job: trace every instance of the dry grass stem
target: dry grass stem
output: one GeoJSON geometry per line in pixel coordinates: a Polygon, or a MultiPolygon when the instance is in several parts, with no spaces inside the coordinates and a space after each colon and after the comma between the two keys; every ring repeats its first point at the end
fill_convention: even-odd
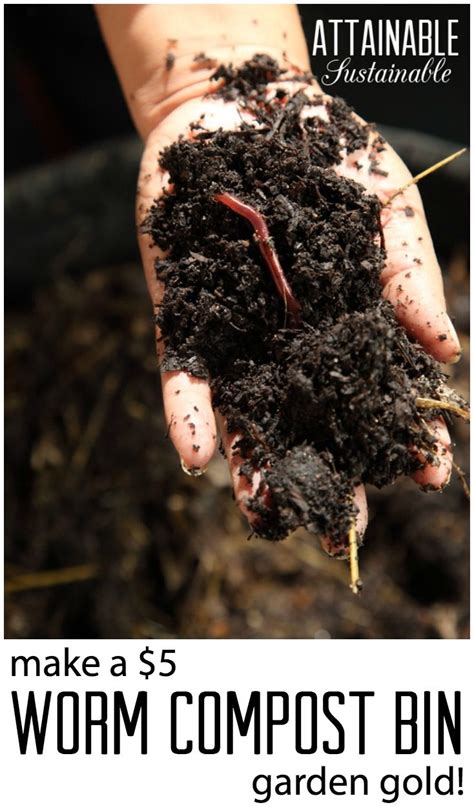
{"type": "Polygon", "coordinates": [[[396,191],[384,204],[384,207],[388,205],[399,195],[411,186],[418,183],[422,179],[448,164],[456,159],[466,152],[466,148],[463,148],[448,156],[437,163],[424,170],[413,177],[403,186],[396,191]]]}
{"type": "Polygon", "coordinates": [[[451,412],[469,423],[470,418],[470,412],[450,402],[446,401],[438,400],[427,398],[418,397],[415,402],[418,409],[444,409],[451,412]]]}
{"type": "Polygon", "coordinates": [[[360,578],[358,556],[358,548],[356,528],[354,523],[349,530],[349,552],[350,574],[351,582],[350,587],[354,594],[360,593],[362,586],[362,582],[360,578]]]}

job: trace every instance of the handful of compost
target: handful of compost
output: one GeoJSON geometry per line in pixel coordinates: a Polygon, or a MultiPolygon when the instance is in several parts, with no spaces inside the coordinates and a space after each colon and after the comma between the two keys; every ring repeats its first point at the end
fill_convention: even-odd
{"type": "MultiPolygon", "coordinates": [[[[324,97],[310,75],[289,75],[267,56],[256,56],[240,68],[222,67],[215,72],[216,90],[207,101],[228,112],[228,127],[213,125],[213,109],[190,126],[190,137],[176,140],[158,155],[165,190],[149,209],[143,228],[160,250],[155,272],[164,292],[156,307],[156,322],[161,332],[162,372],[184,371],[210,382],[213,405],[224,419],[232,461],[246,493],[245,507],[255,534],[277,541],[301,525],[319,536],[330,554],[354,559],[364,524],[361,484],[386,485],[409,473],[425,488],[442,486],[450,470],[450,442],[441,414],[467,416],[466,404],[448,386],[437,360],[460,351],[453,327],[441,305],[433,321],[423,321],[419,291],[423,278],[423,260],[432,248],[425,223],[415,230],[413,220],[418,217],[416,188],[396,192],[407,171],[399,166],[395,188],[388,169],[396,160],[379,134],[358,119],[343,100],[324,97]]],[[[179,425],[171,413],[170,430],[179,425]]]]}

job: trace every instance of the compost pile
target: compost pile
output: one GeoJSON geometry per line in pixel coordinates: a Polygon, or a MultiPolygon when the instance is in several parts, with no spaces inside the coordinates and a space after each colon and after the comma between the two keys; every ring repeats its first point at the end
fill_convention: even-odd
{"type": "MultiPolygon", "coordinates": [[[[263,480],[249,507],[259,515],[253,529],[261,537],[280,540],[300,525],[321,536],[330,535],[333,554],[344,554],[355,510],[351,495],[355,483],[371,483],[379,489],[420,466],[413,447],[423,451],[429,463],[439,462],[426,422],[440,414],[437,410],[417,412],[415,397],[439,398],[444,379],[439,366],[398,326],[392,306],[381,299],[380,276],[384,260],[379,201],[356,182],[338,176],[333,167],[341,161],[341,141],[349,154],[368,145],[371,129],[354,120],[351,109],[339,98],[326,103],[327,118],[301,115],[301,111],[321,104],[322,98],[309,98],[293,81],[312,81],[308,76],[299,76],[270,95],[267,87],[283,75],[277,63],[265,56],[256,56],[240,68],[220,67],[213,78],[220,82],[216,95],[240,106],[243,121],[237,131],[205,131],[197,120],[192,140],[181,138],[159,155],[160,166],[170,173],[171,190],[153,205],[144,226],[167,256],[157,262],[157,275],[165,284],[164,300],[155,314],[165,342],[163,370],[185,369],[196,376],[210,378],[214,405],[226,416],[229,431],[242,435],[236,447],[244,459],[241,472],[249,477],[259,469],[263,480]],[[271,239],[264,245],[238,208],[243,204],[266,223],[271,239]],[[278,257],[288,292],[281,293],[262,246],[278,257]]],[[[384,142],[376,135],[371,144],[371,166],[374,171],[384,142]]]]}

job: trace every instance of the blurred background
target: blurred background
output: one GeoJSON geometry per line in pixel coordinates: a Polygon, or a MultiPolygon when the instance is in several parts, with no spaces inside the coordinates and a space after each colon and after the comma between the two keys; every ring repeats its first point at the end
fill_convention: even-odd
{"type": "MultiPolygon", "coordinates": [[[[5,7],[5,73],[6,443],[6,636],[20,638],[206,637],[211,638],[457,638],[469,635],[468,502],[462,480],[456,472],[443,494],[424,494],[406,479],[383,491],[370,491],[370,523],[361,559],[365,589],[358,599],[349,592],[346,564],[326,558],[312,536],[302,532],[279,544],[247,539],[248,529],[233,505],[225,462],[217,456],[203,479],[186,478],[165,435],[150,309],[136,249],[133,207],[140,148],[90,6],[9,6],[5,7]]],[[[449,85],[338,85],[331,90],[344,96],[367,118],[376,122],[415,173],[468,143],[469,6],[432,6],[436,18],[459,18],[459,52],[449,85]]],[[[462,362],[449,369],[453,386],[468,395],[469,338],[468,251],[469,160],[465,156],[426,180],[421,189],[445,278],[449,309],[459,330],[464,350],[462,362]]],[[[357,16],[431,17],[426,6],[359,6],[357,16]]],[[[459,472],[468,472],[468,426],[455,423],[452,431],[459,472]]],[[[334,6],[299,6],[310,47],[316,18],[333,18],[334,6]]],[[[354,6],[338,6],[338,18],[354,17],[354,6]]]]}

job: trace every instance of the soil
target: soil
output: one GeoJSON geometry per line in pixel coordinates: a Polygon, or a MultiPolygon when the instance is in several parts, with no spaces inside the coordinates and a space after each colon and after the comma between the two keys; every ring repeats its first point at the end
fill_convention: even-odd
{"type": "MultiPolygon", "coordinates": [[[[417,412],[415,397],[438,398],[445,379],[440,367],[398,326],[392,306],[381,299],[380,275],[385,257],[378,199],[366,193],[359,183],[339,177],[333,169],[339,161],[342,138],[349,153],[367,145],[371,128],[358,123],[343,100],[326,101],[327,121],[314,117],[301,118],[301,109],[321,104],[321,98],[309,99],[303,88],[290,97],[284,88],[269,99],[267,87],[283,75],[277,63],[265,56],[256,56],[241,68],[221,67],[214,73],[219,85],[216,95],[252,114],[259,129],[243,121],[238,131],[206,132],[195,123],[193,140],[180,139],[159,155],[160,166],[169,172],[172,190],[154,203],[144,227],[168,257],[156,263],[157,276],[165,283],[164,299],[155,317],[164,338],[163,370],[183,369],[210,380],[214,404],[227,419],[228,430],[242,435],[236,446],[243,459],[241,472],[250,478],[257,469],[262,472],[262,484],[249,505],[258,516],[253,528],[260,537],[277,540],[301,526],[327,541],[331,554],[346,555],[349,530],[356,513],[350,492],[359,481],[381,488],[420,466],[414,446],[434,465],[440,461],[426,422],[438,415],[437,410],[417,412]]],[[[376,136],[371,149],[373,171],[378,171],[377,155],[384,147],[382,139],[376,136]]],[[[312,78],[298,75],[294,80],[309,82],[312,78]]]]}

